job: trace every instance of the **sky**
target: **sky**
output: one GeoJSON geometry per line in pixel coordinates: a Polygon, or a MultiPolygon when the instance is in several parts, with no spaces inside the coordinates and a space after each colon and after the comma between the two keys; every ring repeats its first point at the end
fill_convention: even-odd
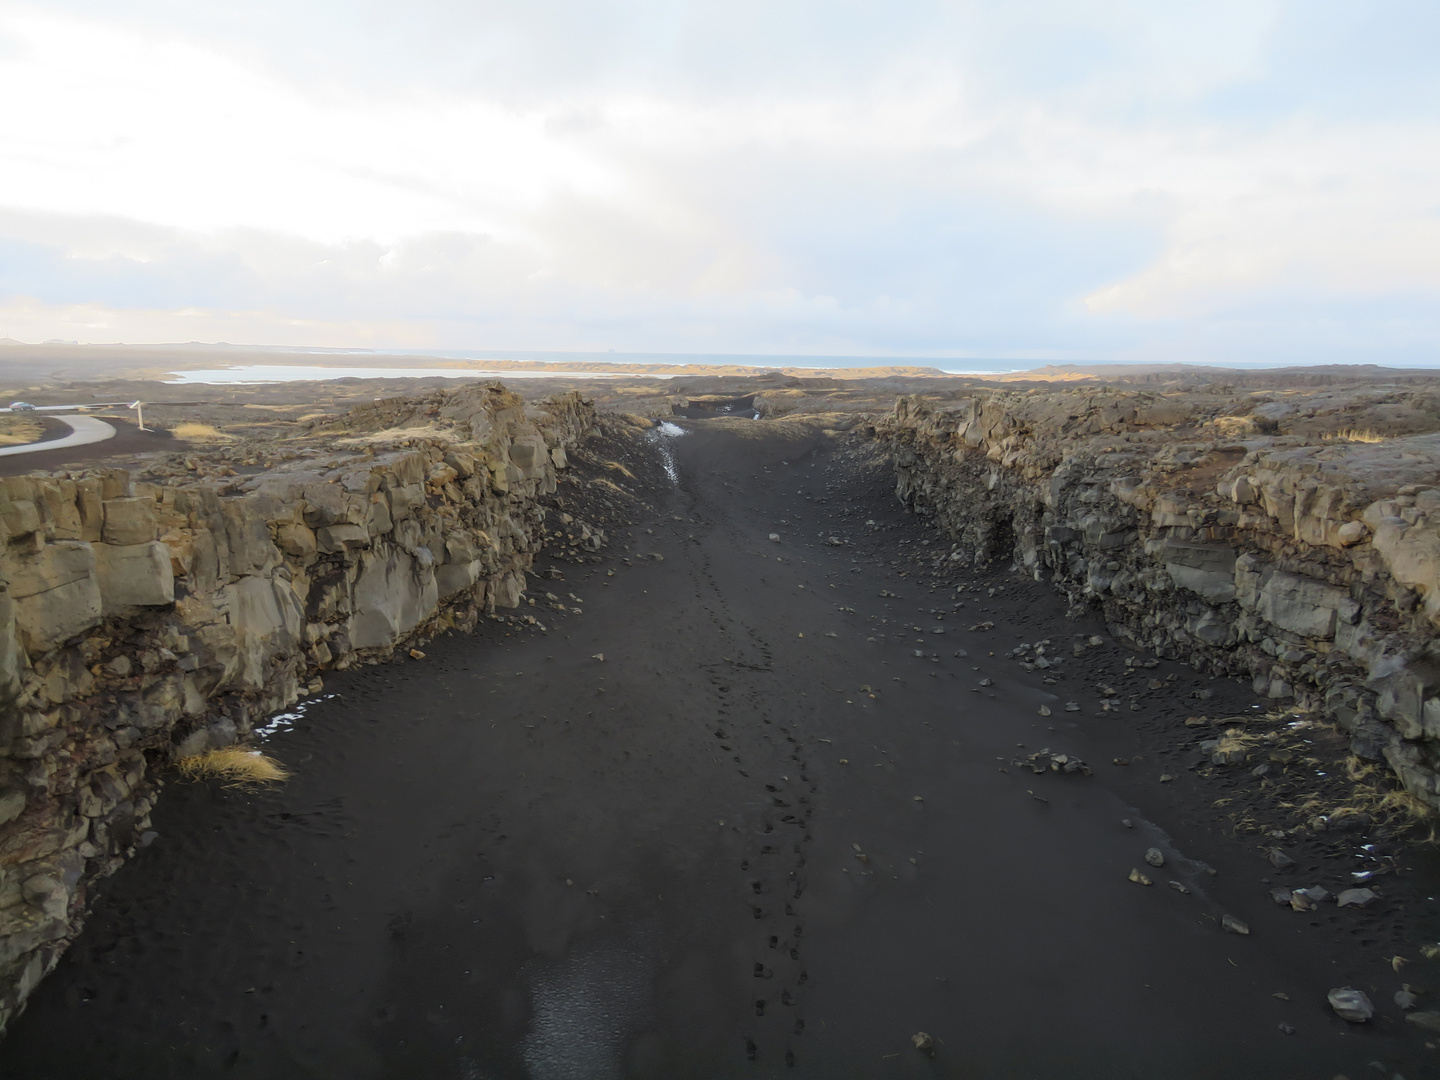
{"type": "Polygon", "coordinates": [[[1440,5],[1431,0],[762,0],[126,0],[48,0],[42,5],[0,2],[0,337],[111,342],[199,341],[388,349],[561,350],[1125,361],[1440,364],[1440,5]]]}

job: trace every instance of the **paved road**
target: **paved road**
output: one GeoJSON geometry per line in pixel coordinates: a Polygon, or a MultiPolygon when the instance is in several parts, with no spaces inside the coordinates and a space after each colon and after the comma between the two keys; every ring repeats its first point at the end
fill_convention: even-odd
{"type": "Polygon", "coordinates": [[[14,446],[0,447],[0,456],[9,456],[51,451],[87,445],[111,439],[116,435],[116,428],[110,423],[95,417],[77,414],[64,416],[46,415],[45,419],[54,420],[70,428],[71,433],[61,438],[14,446]]]}

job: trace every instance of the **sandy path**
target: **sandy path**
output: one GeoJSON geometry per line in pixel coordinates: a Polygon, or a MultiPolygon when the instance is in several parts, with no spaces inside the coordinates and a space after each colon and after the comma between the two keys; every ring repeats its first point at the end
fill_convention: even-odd
{"type": "MultiPolygon", "coordinates": [[[[664,556],[539,584],[585,609],[542,634],[489,624],[481,636],[437,640],[426,658],[335,676],[301,725],[268,744],[298,775],[282,791],[253,795],[174,785],[156,815],[161,838],[109,884],[85,933],[0,1048],[4,1076],[571,1078],[780,1076],[871,1077],[1357,1077],[1373,1059],[1422,1076],[1398,1024],[1347,1027],[1324,1009],[1323,989],[1363,976],[1344,950],[1318,948],[1270,909],[1252,866],[1196,826],[1179,791],[1142,769],[1098,767],[1093,777],[1020,774],[1009,758],[1044,745],[1098,762],[1134,752],[1133,718],[1099,718],[1082,687],[1125,655],[1106,645],[1052,686],[988,651],[1101,628],[1065,621],[1052,594],[997,573],[958,617],[933,618],[953,597],[888,567],[902,539],[917,545],[926,534],[894,505],[884,476],[857,493],[827,442],[782,440],[760,423],[744,438],[703,424],[673,442],[681,481],[664,516],[637,529],[632,551],[664,556]],[[1171,854],[1152,889],[1125,880],[1151,843],[1171,854]],[[1228,911],[1253,925],[1249,938],[1221,932],[1215,920],[1228,911]],[[920,1029],[940,1040],[932,1061],[909,1046],[920,1029]],[[864,521],[883,526],[883,577],[864,521]],[[848,536],[854,546],[822,545],[816,534],[848,536]],[[965,632],[979,618],[998,623],[989,633],[965,632]],[[1080,715],[1062,711],[1070,696],[1088,703],[1080,715]],[[1183,856],[1214,863],[1215,878],[1183,856]]],[[[1202,684],[1246,702],[1238,689],[1169,664],[1176,696],[1202,684]]]]}

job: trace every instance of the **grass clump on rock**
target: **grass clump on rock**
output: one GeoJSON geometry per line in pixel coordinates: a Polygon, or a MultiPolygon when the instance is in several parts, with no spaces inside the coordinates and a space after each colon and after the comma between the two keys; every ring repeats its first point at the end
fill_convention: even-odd
{"type": "Polygon", "coordinates": [[[183,777],[190,780],[216,779],[229,787],[242,787],[285,781],[291,774],[274,759],[258,751],[237,747],[210,750],[179,759],[175,765],[183,777]]]}

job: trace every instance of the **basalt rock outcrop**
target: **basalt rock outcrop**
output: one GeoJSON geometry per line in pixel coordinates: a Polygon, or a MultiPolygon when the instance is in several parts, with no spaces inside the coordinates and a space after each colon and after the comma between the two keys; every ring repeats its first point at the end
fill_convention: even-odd
{"type": "Polygon", "coordinates": [[[1388,763],[1408,791],[1440,809],[1440,435],[1440,401],[1431,390],[1351,386],[1279,394],[1213,390],[1164,395],[1112,389],[1017,393],[997,390],[948,401],[903,397],[875,429],[893,456],[899,497],[957,541],[945,558],[1009,561],[1052,583],[1075,603],[1099,608],[1114,633],[1139,647],[1219,673],[1244,676],[1267,699],[1328,715],[1350,733],[1356,754],[1388,763]]]}
{"type": "MultiPolygon", "coordinates": [[[[161,769],[174,758],[234,743],[264,718],[317,689],[320,672],[391,654],[396,647],[520,602],[532,557],[545,539],[543,497],[553,491],[571,450],[597,428],[595,410],[573,393],[535,407],[496,386],[441,393],[427,400],[370,404],[249,470],[195,463],[144,483],[117,469],[0,479],[0,929],[0,1027],[53,965],[78,928],[90,885],[146,842],[161,769]]],[[[587,526],[578,541],[594,548],[605,538],[587,526]]]]}

